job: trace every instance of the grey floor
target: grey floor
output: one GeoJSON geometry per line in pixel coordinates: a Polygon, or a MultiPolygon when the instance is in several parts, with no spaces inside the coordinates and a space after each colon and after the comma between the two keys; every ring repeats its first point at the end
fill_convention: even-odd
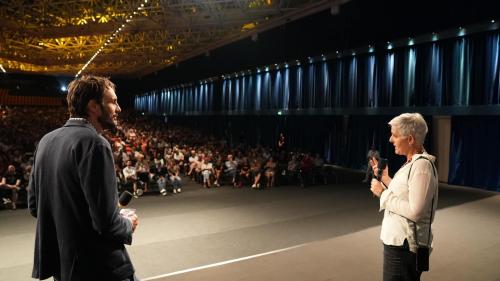
{"type": "MultiPolygon", "coordinates": [[[[133,245],[128,248],[134,262],[138,275],[143,281],[152,280],[338,280],[381,280],[381,245],[378,238],[382,216],[378,211],[378,202],[372,196],[367,185],[359,183],[347,183],[342,183],[301,189],[291,186],[282,186],[263,191],[225,187],[207,190],[187,182],[183,194],[164,197],[147,195],[133,201],[129,207],[136,209],[141,221],[135,235],[133,245]]],[[[424,274],[422,280],[500,280],[500,194],[469,188],[453,187],[441,185],[439,207],[433,227],[435,234],[435,250],[431,257],[431,271],[424,274]]],[[[30,280],[31,265],[35,222],[25,210],[2,210],[0,214],[0,280],[16,281],[30,280]]]]}

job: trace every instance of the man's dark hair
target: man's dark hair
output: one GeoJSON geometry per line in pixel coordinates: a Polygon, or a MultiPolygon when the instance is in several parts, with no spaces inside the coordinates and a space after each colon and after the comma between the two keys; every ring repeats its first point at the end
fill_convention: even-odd
{"type": "Polygon", "coordinates": [[[70,83],[68,87],[68,91],[67,100],[70,117],[88,117],[87,106],[89,101],[94,100],[100,104],[101,104],[104,92],[107,89],[115,89],[115,85],[107,78],[98,76],[89,75],[85,75],[80,78],[77,78],[70,83]]]}

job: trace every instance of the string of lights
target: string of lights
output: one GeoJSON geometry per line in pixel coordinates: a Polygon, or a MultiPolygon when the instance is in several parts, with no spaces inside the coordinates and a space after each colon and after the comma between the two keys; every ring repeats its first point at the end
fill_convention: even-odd
{"type": "Polygon", "coordinates": [[[137,9],[137,11],[134,11],[133,14],[128,16],[123,24],[117,29],[114,32],[94,54],[84,65],[78,72],[75,76],[75,78],[76,78],[81,75],[83,71],[87,68],[100,53],[110,44],[125,27],[127,23],[130,23],[133,19],[135,15],[136,17],[139,13],[137,12],[140,11],[144,9],[145,4],[147,4],[149,0],[144,0],[137,9]]]}

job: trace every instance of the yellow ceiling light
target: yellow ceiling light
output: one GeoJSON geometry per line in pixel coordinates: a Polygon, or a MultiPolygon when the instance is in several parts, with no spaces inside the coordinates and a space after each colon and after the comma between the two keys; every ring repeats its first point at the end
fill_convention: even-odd
{"type": "Polygon", "coordinates": [[[248,3],[248,7],[251,8],[257,8],[267,6],[271,6],[272,4],[272,0],[253,0],[248,3]]]}
{"type": "Polygon", "coordinates": [[[77,22],[77,25],[83,25],[87,24],[87,23],[86,19],[82,18],[81,20],[80,18],[77,22]]]}
{"type": "Polygon", "coordinates": [[[110,20],[106,17],[108,16],[101,16],[98,21],[100,23],[106,23],[110,20]]]}
{"type": "Polygon", "coordinates": [[[248,23],[247,23],[242,26],[242,31],[246,31],[251,30],[255,28],[256,28],[256,24],[252,22],[248,23]]]}
{"type": "Polygon", "coordinates": [[[64,38],[56,38],[55,40],[58,45],[61,46],[65,46],[65,42],[64,38]]]}

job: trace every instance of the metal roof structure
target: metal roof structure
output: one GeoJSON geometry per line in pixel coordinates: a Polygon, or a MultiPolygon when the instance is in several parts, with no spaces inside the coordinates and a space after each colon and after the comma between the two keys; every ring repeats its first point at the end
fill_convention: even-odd
{"type": "Polygon", "coordinates": [[[55,0],[0,0],[0,63],[7,72],[72,76],[89,72],[95,74],[125,77],[140,77],[204,53],[208,55],[211,50],[250,36],[256,36],[260,32],[326,9],[331,9],[332,13],[338,12],[339,6],[350,0],[146,0],[108,0],[104,1],[90,0],[77,1],[55,0]]]}

